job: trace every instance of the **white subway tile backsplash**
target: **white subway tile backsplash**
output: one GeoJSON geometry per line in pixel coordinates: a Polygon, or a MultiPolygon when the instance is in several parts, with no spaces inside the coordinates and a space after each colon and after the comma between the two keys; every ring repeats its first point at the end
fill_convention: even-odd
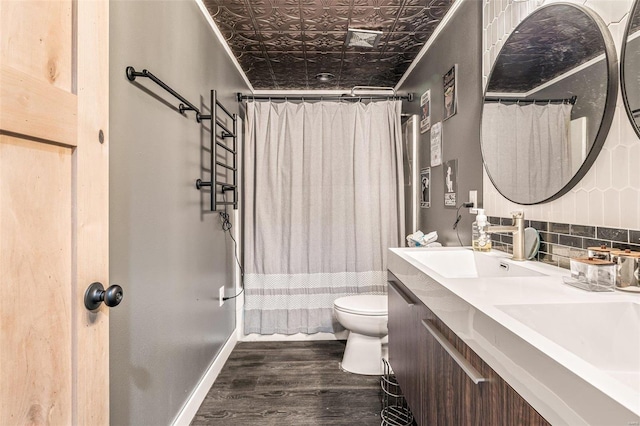
{"type": "MultiPolygon", "coordinates": [[[[483,67],[484,77],[483,77],[485,80],[488,79],[488,76],[490,72],[491,63],[489,50],[486,50],[483,54],[483,67]]],[[[485,82],[482,87],[486,87],[486,80],[485,82]]]]}
{"type": "Polygon", "coordinates": [[[619,140],[621,144],[631,147],[638,145],[638,136],[634,129],[626,112],[624,105],[618,109],[617,113],[617,117],[619,120],[619,140]]]}
{"type": "Polygon", "coordinates": [[[610,142],[610,146],[623,145],[627,144],[621,142],[620,117],[621,117],[620,113],[624,113],[624,106],[622,98],[619,91],[618,95],[618,99],[614,115],[611,126],[607,138],[610,142]]]}
{"type": "Polygon", "coordinates": [[[620,192],[616,191],[604,191],[603,194],[603,214],[604,226],[611,227],[620,227],[620,218],[621,214],[620,207],[620,192]]]}
{"type": "MultiPolygon", "coordinates": [[[[551,216],[554,217],[562,218],[563,217],[562,204],[559,200],[554,201],[556,202],[550,202],[548,206],[548,210],[551,216]]],[[[566,222],[562,219],[560,219],[559,222],[566,222]]]]}
{"type": "Polygon", "coordinates": [[[628,168],[629,172],[629,176],[630,186],[635,189],[639,189],[638,184],[640,181],[640,144],[635,144],[637,145],[629,147],[628,168]]]}
{"type": "Polygon", "coordinates": [[[483,8],[483,28],[487,29],[486,28],[489,22],[489,12],[490,6],[489,2],[485,2],[483,8]]]}
{"type": "Polygon", "coordinates": [[[603,190],[608,190],[611,186],[611,157],[610,153],[606,147],[603,147],[597,158],[595,163],[596,173],[596,188],[603,190]]]}
{"type": "Polygon", "coordinates": [[[604,216],[604,204],[603,192],[597,189],[589,192],[589,215],[587,224],[591,224],[598,223],[605,225],[604,216]]]}
{"type": "Polygon", "coordinates": [[[631,229],[640,229],[640,225],[639,221],[638,212],[639,197],[638,190],[631,188],[626,188],[620,192],[619,209],[621,214],[620,221],[620,227],[631,229]]]}
{"type": "Polygon", "coordinates": [[[491,31],[491,36],[492,44],[496,42],[498,39],[498,31],[497,18],[494,18],[493,22],[492,20],[491,31]]]}
{"type": "Polygon", "coordinates": [[[629,173],[628,166],[629,168],[628,157],[629,154],[627,146],[618,145],[613,150],[611,154],[612,183],[611,181],[613,190],[608,192],[617,193],[619,189],[626,188],[629,184],[629,173]]]}
{"type": "Polygon", "coordinates": [[[622,0],[587,0],[584,5],[594,10],[603,20],[606,24],[613,23],[617,23],[621,21],[629,11],[629,2],[622,0]]]}
{"type": "Polygon", "coordinates": [[[596,172],[595,167],[592,167],[585,175],[583,178],[574,189],[581,188],[588,192],[592,190],[596,187],[596,172]]]}
{"type": "Polygon", "coordinates": [[[561,205],[561,212],[560,219],[556,221],[563,223],[577,223],[576,218],[576,192],[571,191],[566,194],[560,199],[555,202],[561,205]]]}
{"type": "Polygon", "coordinates": [[[517,3],[513,3],[512,5],[511,14],[512,26],[513,24],[514,28],[521,22],[519,9],[521,4],[517,3]]]}
{"type": "MultiPolygon", "coordinates": [[[[595,163],[582,179],[570,192],[559,199],[552,202],[533,206],[521,206],[510,202],[500,195],[485,173],[483,183],[485,209],[490,216],[508,217],[510,211],[517,209],[525,210],[526,219],[599,226],[621,227],[631,229],[640,229],[640,140],[628,120],[622,99],[619,95],[613,122],[603,148],[595,163]]],[[[521,20],[541,5],[565,0],[532,0],[520,2],[497,0],[488,0],[484,7],[485,12],[484,31],[483,79],[484,87],[500,46],[521,20]],[[505,35],[499,34],[503,28],[505,35]]],[[[619,56],[630,8],[633,4],[633,0],[568,0],[577,4],[585,4],[601,16],[611,32],[619,56]]]]}
{"type": "Polygon", "coordinates": [[[491,23],[495,17],[495,12],[497,0],[493,0],[489,2],[489,6],[488,23],[491,23]]]}
{"type": "Polygon", "coordinates": [[[483,33],[482,38],[482,52],[485,52],[487,49],[488,42],[489,42],[487,37],[486,35],[487,31],[486,27],[484,27],[482,33],[483,33]]]}
{"type": "Polygon", "coordinates": [[[507,35],[511,33],[513,29],[512,18],[512,4],[508,4],[504,11],[505,27],[505,32],[507,35]]]}
{"type": "Polygon", "coordinates": [[[576,207],[575,222],[571,223],[582,224],[589,224],[589,193],[582,189],[575,191],[576,197],[576,207]],[[577,207],[582,205],[582,208],[577,207]]]}
{"type": "Polygon", "coordinates": [[[624,36],[626,28],[626,22],[627,20],[626,17],[619,23],[609,23],[608,27],[613,39],[616,46],[621,46],[624,36]]]}
{"type": "Polygon", "coordinates": [[[505,35],[505,17],[504,13],[501,13],[497,18],[497,23],[496,21],[497,27],[497,36],[499,40],[502,39],[505,35]]]}

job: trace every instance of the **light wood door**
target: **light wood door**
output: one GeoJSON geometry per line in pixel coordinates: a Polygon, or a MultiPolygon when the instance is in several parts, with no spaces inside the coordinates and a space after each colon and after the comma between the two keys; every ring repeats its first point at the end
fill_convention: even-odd
{"type": "Polygon", "coordinates": [[[0,0],[0,425],[44,424],[108,425],[108,309],[104,304],[95,312],[86,311],[83,302],[84,291],[94,280],[109,286],[108,266],[108,2],[100,0],[66,0],[60,1],[0,0]]]}

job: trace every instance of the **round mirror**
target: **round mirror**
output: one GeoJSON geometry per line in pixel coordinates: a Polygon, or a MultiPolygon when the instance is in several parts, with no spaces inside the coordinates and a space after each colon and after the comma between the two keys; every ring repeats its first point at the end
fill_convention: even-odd
{"type": "Polygon", "coordinates": [[[490,74],[484,98],[481,142],[484,165],[493,184],[504,197],[519,204],[536,204],[550,201],[563,195],[581,179],[595,160],[604,142],[613,118],[617,93],[617,60],[613,41],[606,26],[599,16],[586,7],[567,3],[554,3],[536,10],[518,25],[502,47],[490,74]]]}
{"type": "Polygon", "coordinates": [[[640,9],[638,0],[635,0],[627,25],[625,40],[623,44],[621,56],[621,83],[624,103],[631,123],[639,137],[640,135],[640,9]]]}

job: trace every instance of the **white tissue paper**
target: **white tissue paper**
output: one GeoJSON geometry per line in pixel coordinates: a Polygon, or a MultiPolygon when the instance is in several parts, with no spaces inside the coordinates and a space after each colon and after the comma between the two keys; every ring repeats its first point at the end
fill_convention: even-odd
{"type": "Polygon", "coordinates": [[[438,235],[436,231],[431,232],[425,235],[422,231],[418,230],[411,234],[407,235],[406,239],[409,247],[424,247],[428,246],[432,247],[436,246],[440,246],[442,245],[436,242],[438,235]]]}

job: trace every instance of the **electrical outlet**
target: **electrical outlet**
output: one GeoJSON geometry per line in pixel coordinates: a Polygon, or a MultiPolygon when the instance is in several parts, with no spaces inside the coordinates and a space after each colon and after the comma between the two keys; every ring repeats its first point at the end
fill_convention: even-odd
{"type": "Polygon", "coordinates": [[[477,190],[470,190],[469,193],[469,202],[473,203],[473,207],[469,208],[469,213],[473,214],[477,214],[478,205],[477,196],[477,190]]]}
{"type": "Polygon", "coordinates": [[[224,302],[224,286],[221,286],[219,289],[219,305],[220,307],[223,306],[224,302]]]}

